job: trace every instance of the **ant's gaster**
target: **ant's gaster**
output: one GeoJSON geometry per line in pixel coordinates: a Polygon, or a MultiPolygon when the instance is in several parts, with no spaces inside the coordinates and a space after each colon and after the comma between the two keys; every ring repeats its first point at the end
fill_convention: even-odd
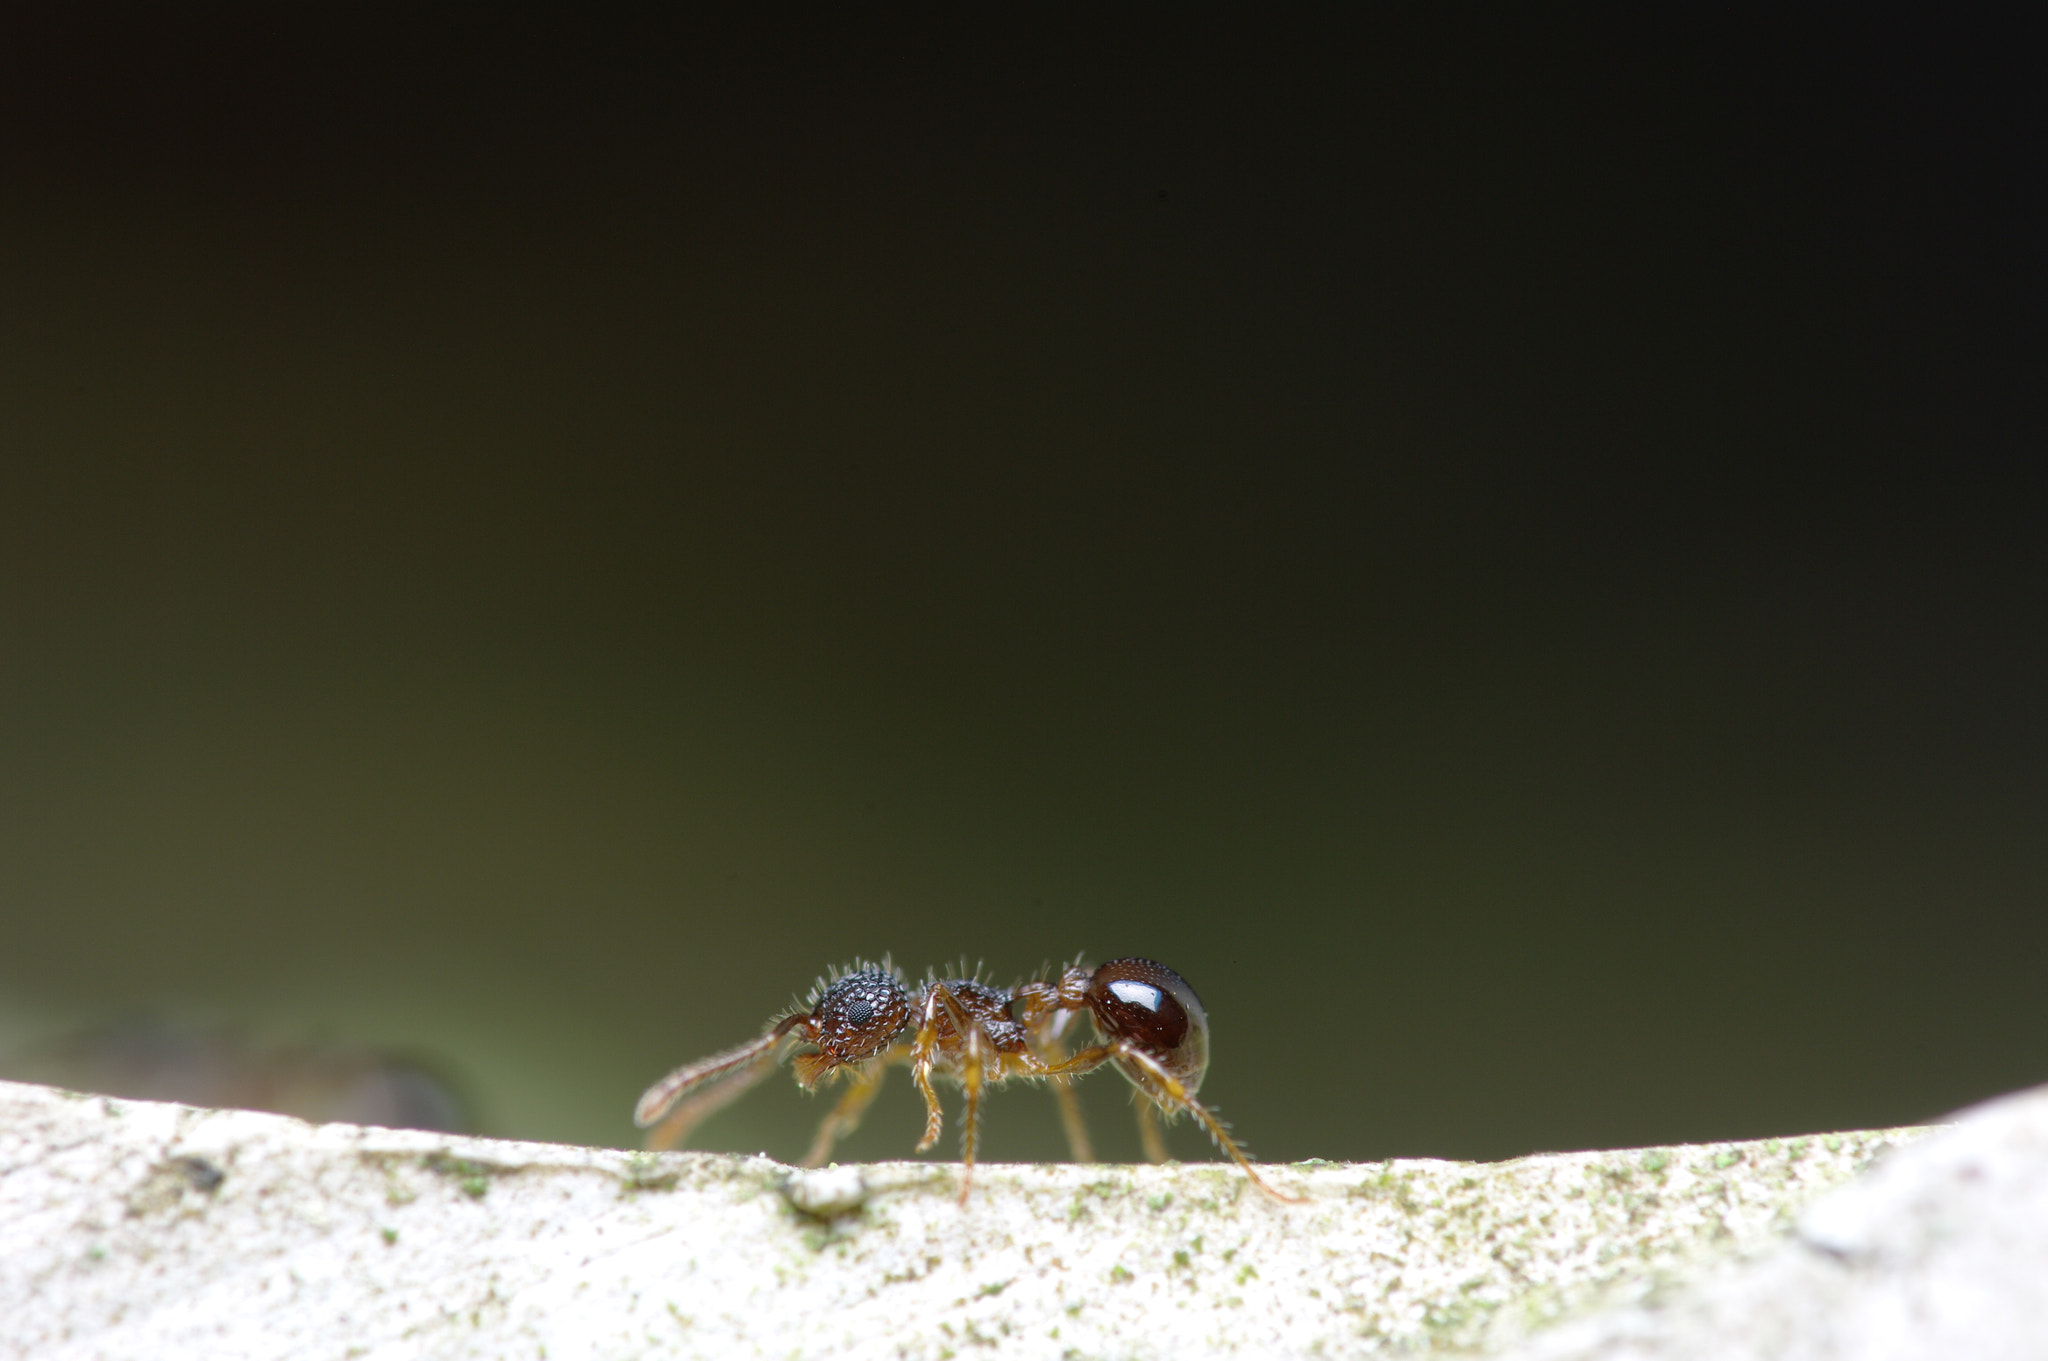
{"type": "Polygon", "coordinates": [[[822,1122],[804,1164],[822,1165],[837,1140],[853,1130],[877,1094],[889,1065],[907,1065],[927,1108],[927,1125],[917,1151],[929,1150],[940,1138],[943,1116],[931,1079],[936,1073],[964,1090],[962,1203],[966,1200],[976,1156],[982,1090],[1015,1077],[1052,1081],[1076,1161],[1093,1161],[1069,1084],[1072,1078],[1111,1062],[1140,1092],[1139,1123],[1146,1154],[1154,1161],[1168,1160],[1157,1122],[1189,1113],[1262,1191],[1288,1201],[1260,1176],[1221,1120],[1195,1097],[1209,1062],[1206,1011],[1188,983],[1164,964],[1137,958],[1114,959],[1092,970],[1078,964],[1065,969],[1056,981],[1032,981],[1006,989],[974,979],[929,979],[913,991],[886,958],[880,965],[863,963],[818,983],[801,1009],[774,1019],[760,1038],[677,1069],[643,1093],[634,1115],[653,1147],[676,1147],[696,1124],[734,1100],[790,1056],[796,1080],[807,1090],[836,1075],[847,1079],[847,1092],[822,1122]],[[1091,1018],[1099,1042],[1067,1055],[1063,1033],[1082,1011],[1091,1018]]]}

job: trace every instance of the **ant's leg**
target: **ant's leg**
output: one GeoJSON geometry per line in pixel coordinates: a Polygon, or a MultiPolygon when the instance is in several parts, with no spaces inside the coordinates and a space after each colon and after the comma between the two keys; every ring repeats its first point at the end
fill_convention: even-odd
{"type": "Polygon", "coordinates": [[[660,1121],[647,1130],[643,1145],[650,1151],[668,1151],[682,1146],[696,1125],[735,1100],[774,1068],[774,1063],[764,1063],[755,1071],[740,1074],[712,1089],[678,1101],[660,1121]]]}
{"type": "Polygon", "coordinates": [[[966,1054],[961,1073],[964,1092],[963,1141],[963,1168],[959,1202],[964,1206],[968,1199],[977,1153],[979,1110],[983,1083],[982,1058],[983,1038],[979,1025],[970,1023],[972,1027],[967,1034],[966,1054]]]}
{"type": "MultiPolygon", "coordinates": [[[[1060,1008],[1058,992],[1041,982],[1029,982],[1017,990],[1023,1009],[1019,1018],[1030,1035],[1031,1054],[1039,1061],[1033,1076],[1037,1077],[1067,1061],[1067,1043],[1060,1035],[1076,1012],[1060,1008]]],[[[1095,1162],[1097,1150],[1087,1136],[1087,1124],[1081,1115],[1081,1101],[1074,1094],[1070,1079],[1053,1079],[1053,1099],[1059,1103],[1059,1127],[1067,1136],[1067,1150],[1076,1162],[1095,1162]]]]}
{"type": "Polygon", "coordinates": [[[1218,1147],[1236,1161],[1255,1185],[1277,1199],[1293,1203],[1303,1203],[1303,1198],[1284,1195],[1261,1178],[1240,1146],[1217,1117],[1199,1101],[1158,1061],[1126,1040],[1110,1047],[1143,1070],[1155,1086],[1144,1094],[1162,1105],[1170,1105],[1189,1112],[1202,1124],[1218,1147]]]}
{"type": "MultiPolygon", "coordinates": [[[[1040,1074],[1053,1082],[1071,1150],[1076,1162],[1093,1162],[1092,1149],[1077,1099],[1071,1089],[1071,1079],[1090,1071],[1113,1058],[1119,1052],[1117,1046],[1109,1044],[1091,1046],[1070,1057],[1065,1056],[1055,1039],[1044,1069],[1040,1074]]],[[[1141,1138],[1144,1133],[1141,1114],[1141,1138]]]]}
{"type": "Polygon", "coordinates": [[[811,1146],[802,1163],[805,1167],[823,1166],[836,1142],[856,1129],[866,1110],[878,1094],[886,1073],[883,1057],[852,1068],[846,1093],[821,1123],[811,1146]]]}
{"type": "Polygon", "coordinates": [[[1094,1163],[1092,1146],[1078,1100],[1069,1081],[1058,1079],[1053,1081],[1053,1089],[1072,1160],[1077,1163],[1094,1163]]]}
{"type": "MultiPolygon", "coordinates": [[[[1069,1078],[1054,1078],[1051,1082],[1072,1161],[1086,1165],[1095,1162],[1092,1146],[1080,1106],[1069,1078]]],[[[1041,1070],[1056,1066],[1067,1058],[1064,1044],[1059,1037],[1055,1026],[1044,1026],[1043,1033],[1035,1035],[1034,1051],[1041,1070]]]]}
{"type": "MultiPolygon", "coordinates": [[[[1051,1064],[1048,1071],[1062,1088],[1071,1077],[1086,1072],[1119,1055],[1142,1057],[1142,1051],[1125,1044],[1112,1043],[1093,1046],[1070,1058],[1051,1064]]],[[[1160,1164],[1172,1161],[1159,1128],[1159,1098],[1141,1086],[1136,1116],[1142,1148],[1149,1161],[1160,1164]]],[[[1166,1096],[1183,1108],[1194,1110],[1199,1104],[1155,1062],[1144,1059],[1149,1074],[1173,1084],[1166,1096]]],[[[1249,1169],[1248,1165],[1225,1134],[1224,1149],[1249,1169]]],[[[1066,1091],[1067,1101],[1073,1102],[1071,1091],[1066,1091]]]]}
{"type": "Polygon", "coordinates": [[[1154,1163],[1165,1163],[1171,1160],[1160,1129],[1159,1108],[1156,1102],[1141,1093],[1141,1098],[1137,1104],[1137,1120],[1142,1147],[1148,1160],[1154,1163]]]}
{"type": "Polygon", "coordinates": [[[1087,1073],[1119,1055],[1122,1051],[1118,1044],[1097,1044],[1085,1048],[1072,1056],[1048,1063],[1040,1076],[1051,1078],[1071,1078],[1087,1073]]]}
{"type": "Polygon", "coordinates": [[[937,1013],[933,1001],[928,997],[924,1017],[912,1042],[910,1061],[913,1079],[927,1106],[927,1125],[923,1136],[916,1146],[917,1153],[927,1151],[936,1144],[942,1131],[942,1109],[929,1078],[938,1039],[937,1013]]]}
{"type": "Polygon", "coordinates": [[[1139,1084],[1142,1098],[1163,1106],[1187,1111],[1201,1123],[1214,1142],[1242,1168],[1257,1187],[1280,1200],[1300,1204],[1300,1198],[1288,1196],[1274,1189],[1258,1173],[1219,1119],[1185,1089],[1182,1083],[1154,1058],[1127,1040],[1087,1047],[1072,1058],[1048,1068],[1047,1076],[1076,1075],[1090,1071],[1113,1058],[1125,1059],[1144,1073],[1147,1082],[1139,1084]]]}
{"type": "Polygon", "coordinates": [[[988,1066],[995,1057],[994,1046],[983,1025],[969,1014],[950,990],[942,984],[934,984],[928,1014],[935,1024],[939,1009],[943,1008],[962,1049],[959,1077],[964,1090],[963,1141],[963,1173],[960,1201],[965,1206],[970,1191],[978,1144],[980,1100],[988,1066]]]}

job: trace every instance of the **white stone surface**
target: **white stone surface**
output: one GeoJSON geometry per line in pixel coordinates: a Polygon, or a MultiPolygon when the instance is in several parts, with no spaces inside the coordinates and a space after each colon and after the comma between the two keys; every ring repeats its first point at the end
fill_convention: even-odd
{"type": "Polygon", "coordinates": [[[1958,1122],[1815,1203],[1799,1217],[1795,1233],[1777,1250],[1736,1270],[1720,1271],[1672,1298],[1574,1321],[1532,1341],[1518,1361],[1751,1361],[1916,1361],[1955,1358],[1971,1361],[2032,1361],[2048,1357],[2048,1087],[2025,1092],[1961,1113],[1958,1122]]]}
{"type": "MultiPolygon", "coordinates": [[[[690,1153],[655,1155],[306,1123],[279,1116],[115,1100],[0,1082],[0,1356],[72,1361],[88,1358],[747,1357],[1133,1356],[1362,1354],[1433,1346],[1499,1347],[1598,1300],[1642,1298],[1706,1268],[1773,1248],[1807,1200],[1921,1131],[1899,1130],[1755,1143],[1541,1156],[1493,1166],[1419,1161],[1270,1167],[1268,1178],[1306,1203],[1284,1204],[1258,1193],[1233,1166],[983,1166],[964,1209],[954,1163],[897,1163],[797,1172],[764,1159],[690,1153]]],[[[1866,1240],[1854,1219],[1833,1229],[1855,1254],[1866,1240]]]]}

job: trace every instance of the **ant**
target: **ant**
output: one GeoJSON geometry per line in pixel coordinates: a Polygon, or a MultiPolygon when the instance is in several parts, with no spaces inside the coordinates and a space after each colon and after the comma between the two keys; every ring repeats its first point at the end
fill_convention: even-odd
{"type": "Polygon", "coordinates": [[[934,1074],[958,1083],[965,1093],[961,1203],[966,1203],[976,1156],[982,1089],[1016,1077],[1052,1081],[1076,1161],[1092,1161],[1084,1126],[1068,1085],[1072,1078],[1110,1062],[1138,1089],[1140,1135],[1153,1162],[1168,1160],[1157,1119],[1191,1114],[1259,1189],[1283,1201],[1293,1200],[1265,1182],[1218,1116],[1194,1097],[1209,1063],[1206,1011],[1190,985],[1168,966],[1142,958],[1116,958],[1092,970],[1076,962],[1053,981],[1033,981],[1006,988],[967,978],[929,979],[913,991],[886,956],[879,965],[862,961],[817,983],[801,1008],[774,1019],[759,1038],[674,1070],[642,1094],[634,1115],[653,1147],[675,1147],[701,1121],[740,1096],[789,1056],[796,1081],[808,1091],[830,1077],[844,1075],[849,1089],[821,1124],[803,1165],[822,1166],[836,1141],[853,1130],[878,1093],[889,1065],[906,1064],[927,1108],[927,1125],[916,1151],[928,1151],[940,1137],[943,1113],[931,1080],[934,1074]],[[1068,1056],[1062,1033],[1085,1010],[1101,1041],[1068,1056]]]}

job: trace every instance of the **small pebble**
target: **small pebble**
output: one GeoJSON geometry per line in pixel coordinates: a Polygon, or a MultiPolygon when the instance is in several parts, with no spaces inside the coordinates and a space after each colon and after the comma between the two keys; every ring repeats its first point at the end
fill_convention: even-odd
{"type": "Polygon", "coordinates": [[[859,1166],[835,1165],[824,1168],[794,1171],[782,1184],[782,1194],[791,1207],[803,1214],[822,1219],[829,1219],[858,1209],[867,1200],[868,1188],[859,1166]]]}

